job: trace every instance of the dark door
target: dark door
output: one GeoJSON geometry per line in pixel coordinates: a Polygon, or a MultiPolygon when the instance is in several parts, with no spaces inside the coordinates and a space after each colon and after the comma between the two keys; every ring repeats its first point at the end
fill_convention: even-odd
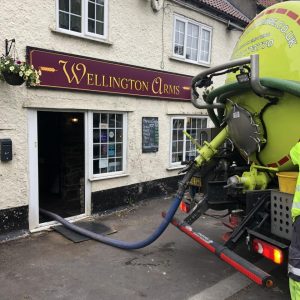
{"type": "MultiPolygon", "coordinates": [[[[58,214],[64,217],[68,217],[81,214],[85,212],[85,208],[84,189],[85,185],[84,174],[84,113],[56,112],[48,112],[40,111],[38,114],[38,157],[39,179],[39,203],[40,207],[58,214]]],[[[49,221],[40,216],[40,222],[49,221]]]]}

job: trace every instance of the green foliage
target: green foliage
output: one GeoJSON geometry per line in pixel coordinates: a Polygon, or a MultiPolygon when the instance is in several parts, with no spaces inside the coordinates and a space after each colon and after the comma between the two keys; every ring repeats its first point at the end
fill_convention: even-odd
{"type": "Polygon", "coordinates": [[[40,78],[41,72],[40,70],[36,70],[33,65],[29,65],[28,63],[19,61],[20,60],[14,60],[12,57],[8,56],[2,56],[0,59],[0,80],[5,81],[4,76],[3,78],[3,73],[12,73],[17,74],[24,79],[28,86],[35,86],[40,84],[40,78]]]}

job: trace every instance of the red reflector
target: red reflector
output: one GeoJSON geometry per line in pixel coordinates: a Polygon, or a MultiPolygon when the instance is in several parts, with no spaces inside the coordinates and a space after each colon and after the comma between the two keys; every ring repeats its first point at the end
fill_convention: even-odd
{"type": "Polygon", "coordinates": [[[254,239],[252,242],[252,245],[253,251],[258,253],[271,260],[275,263],[277,264],[281,264],[283,262],[284,256],[282,250],[270,244],[258,239],[254,239]]]}
{"type": "Polygon", "coordinates": [[[190,205],[186,203],[183,201],[181,201],[180,208],[181,211],[185,213],[188,213],[190,210],[190,205]]]}

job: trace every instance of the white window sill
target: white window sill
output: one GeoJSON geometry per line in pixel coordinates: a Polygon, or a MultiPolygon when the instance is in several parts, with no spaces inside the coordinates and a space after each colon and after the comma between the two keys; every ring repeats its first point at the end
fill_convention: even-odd
{"type": "Polygon", "coordinates": [[[95,177],[89,178],[89,181],[93,182],[94,181],[104,180],[117,178],[126,177],[130,175],[128,174],[111,174],[113,175],[108,175],[104,177],[95,177]]]}
{"type": "Polygon", "coordinates": [[[175,166],[171,166],[165,169],[168,171],[177,170],[182,169],[186,166],[184,165],[177,165],[175,166]]]}
{"type": "Polygon", "coordinates": [[[178,61],[183,63],[192,64],[200,66],[207,67],[207,68],[211,67],[211,64],[207,63],[197,62],[189,60],[186,60],[186,59],[174,56],[169,56],[169,59],[172,60],[178,61]]]}
{"type": "Polygon", "coordinates": [[[93,41],[96,42],[104,44],[110,46],[114,45],[113,44],[112,42],[106,39],[102,39],[89,36],[85,35],[73,34],[72,32],[68,32],[62,31],[54,27],[50,27],[51,32],[58,34],[59,34],[71,37],[76,38],[93,41]]]}

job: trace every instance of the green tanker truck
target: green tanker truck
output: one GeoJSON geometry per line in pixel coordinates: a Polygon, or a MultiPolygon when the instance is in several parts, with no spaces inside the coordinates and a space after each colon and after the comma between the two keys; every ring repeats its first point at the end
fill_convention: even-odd
{"type": "MultiPolygon", "coordinates": [[[[194,77],[192,85],[192,104],[200,109],[206,109],[215,126],[214,133],[218,132],[215,138],[201,146],[197,146],[198,155],[193,163],[201,167],[192,179],[189,192],[181,206],[188,214],[182,223],[174,220],[173,224],[216,254],[221,253],[220,246],[201,234],[194,233],[191,226],[207,209],[222,210],[227,209],[229,213],[231,231],[222,247],[234,251],[238,244],[246,241],[249,250],[261,254],[276,263],[281,264],[285,262],[292,232],[291,208],[298,167],[293,164],[289,155],[290,149],[300,140],[300,1],[286,1],[272,6],[260,13],[246,28],[235,47],[230,62],[211,68],[194,77]],[[213,86],[214,77],[225,74],[227,77],[224,85],[219,87],[213,86]],[[204,196],[199,198],[199,192],[204,196]]],[[[244,274],[253,277],[251,267],[235,265],[236,269],[244,269],[244,274]]],[[[261,278],[255,278],[254,282],[261,283],[261,278]]],[[[196,139],[190,131],[185,134],[196,139]]],[[[271,284],[270,277],[265,284],[271,284]]]]}

